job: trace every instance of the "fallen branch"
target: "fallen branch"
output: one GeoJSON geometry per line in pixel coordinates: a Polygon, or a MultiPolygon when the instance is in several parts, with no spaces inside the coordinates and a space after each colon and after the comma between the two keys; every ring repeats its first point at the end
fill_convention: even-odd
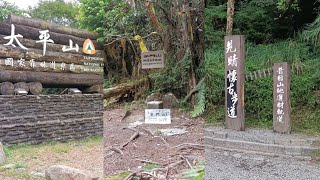
{"type": "Polygon", "coordinates": [[[180,156],[181,158],[185,160],[190,168],[191,169],[193,169],[192,165],[190,163],[187,158],[181,155],[180,156]]]}
{"type": "Polygon", "coordinates": [[[190,143],[184,143],[180,144],[176,146],[172,147],[173,148],[179,148],[180,149],[186,146],[193,148],[200,149],[200,150],[205,149],[205,145],[190,143]]]}
{"type": "MultiPolygon", "coordinates": [[[[129,140],[118,147],[117,149],[121,150],[122,149],[126,146],[132,141],[138,137],[139,136],[139,132],[136,132],[135,134],[131,136],[129,140]]],[[[113,151],[108,153],[106,156],[109,157],[114,154],[115,150],[114,152],[114,148],[113,151]]],[[[110,149],[111,151],[111,148],[110,149]]]]}
{"type": "Polygon", "coordinates": [[[122,155],[123,155],[123,153],[120,149],[115,147],[113,147],[109,148],[109,149],[122,155]]]}
{"type": "Polygon", "coordinates": [[[135,159],[136,161],[140,161],[141,162],[154,164],[161,165],[160,163],[148,160],[139,159],[135,159]]]}
{"type": "Polygon", "coordinates": [[[188,95],[184,98],[182,102],[186,102],[192,95],[198,91],[200,86],[201,86],[205,79],[204,77],[203,80],[202,78],[198,84],[197,84],[195,88],[190,91],[188,95]]]}

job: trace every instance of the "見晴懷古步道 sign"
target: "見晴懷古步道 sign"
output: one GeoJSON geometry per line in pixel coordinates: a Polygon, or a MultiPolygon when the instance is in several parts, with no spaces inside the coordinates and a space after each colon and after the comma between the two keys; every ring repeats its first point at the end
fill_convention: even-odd
{"type": "Polygon", "coordinates": [[[226,124],[227,128],[237,130],[244,130],[244,72],[243,74],[244,68],[244,36],[238,35],[232,36],[226,36],[225,39],[225,97],[226,119],[226,124]]]}
{"type": "Polygon", "coordinates": [[[171,118],[170,109],[145,109],[145,123],[148,124],[171,124],[171,118]]]}
{"type": "Polygon", "coordinates": [[[163,51],[148,51],[150,52],[145,52],[141,53],[142,69],[148,69],[159,68],[163,68],[164,66],[164,56],[163,51]]]}

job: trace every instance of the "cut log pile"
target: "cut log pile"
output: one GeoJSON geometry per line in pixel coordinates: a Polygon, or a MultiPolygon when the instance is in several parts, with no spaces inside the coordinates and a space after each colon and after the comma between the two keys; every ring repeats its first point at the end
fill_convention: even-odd
{"type": "Polygon", "coordinates": [[[6,22],[0,22],[0,93],[3,95],[10,95],[14,93],[14,89],[21,88],[32,94],[36,95],[41,93],[43,87],[70,87],[82,89],[87,93],[94,93],[98,92],[102,93],[102,83],[104,71],[104,60],[106,56],[103,50],[103,44],[96,41],[98,37],[97,33],[89,32],[82,30],[65,27],[54,24],[41,20],[11,15],[6,22]],[[83,53],[83,48],[84,42],[89,38],[92,42],[97,52],[93,55],[88,55],[83,53]],[[9,45],[3,45],[9,43],[12,30],[12,25],[14,25],[14,36],[19,34],[24,37],[15,37],[26,49],[21,48],[15,39],[12,41],[15,46],[9,45]],[[54,43],[46,42],[46,50],[44,56],[44,42],[38,42],[46,38],[40,37],[41,31],[48,30],[47,34],[54,43]],[[75,47],[78,45],[79,51],[73,50],[63,52],[63,46],[70,48],[70,39],[75,47]]]}

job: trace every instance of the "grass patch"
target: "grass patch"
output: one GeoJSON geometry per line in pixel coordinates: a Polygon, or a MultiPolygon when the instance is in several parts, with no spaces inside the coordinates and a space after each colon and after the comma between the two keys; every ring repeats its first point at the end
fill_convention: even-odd
{"type": "Polygon", "coordinates": [[[17,178],[18,179],[37,179],[32,177],[28,169],[30,167],[39,167],[43,166],[49,156],[57,163],[57,159],[54,158],[60,155],[65,153],[69,153],[76,149],[89,150],[98,145],[102,143],[104,137],[92,137],[84,139],[80,140],[76,140],[60,143],[62,142],[51,142],[35,145],[22,144],[7,146],[6,144],[4,147],[4,151],[6,155],[6,161],[1,165],[9,164],[13,164],[14,168],[10,169],[0,168],[0,170],[4,175],[17,178]]]}
{"type": "Polygon", "coordinates": [[[113,176],[109,176],[104,178],[106,180],[122,180],[126,178],[130,173],[126,171],[124,172],[122,172],[118,174],[113,176]]]}
{"type": "Polygon", "coordinates": [[[152,163],[146,163],[144,167],[145,170],[151,170],[156,168],[160,168],[160,165],[152,163]]]}

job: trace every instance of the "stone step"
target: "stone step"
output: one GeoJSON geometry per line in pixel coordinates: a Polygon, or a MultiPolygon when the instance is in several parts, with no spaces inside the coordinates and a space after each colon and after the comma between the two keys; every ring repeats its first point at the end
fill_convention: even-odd
{"type": "Polygon", "coordinates": [[[318,137],[313,137],[297,134],[284,134],[276,133],[271,130],[259,129],[248,129],[245,131],[236,131],[228,129],[226,129],[222,127],[211,127],[205,129],[205,136],[208,137],[223,139],[232,140],[244,141],[249,142],[267,144],[273,145],[294,146],[304,146],[314,148],[320,148],[320,138],[318,137]]]}
{"type": "Polygon", "coordinates": [[[292,146],[273,144],[260,143],[247,141],[236,140],[232,140],[224,138],[205,137],[205,142],[208,148],[213,148],[232,151],[249,151],[254,152],[257,154],[266,154],[284,156],[310,157],[312,157],[315,153],[319,152],[319,148],[316,148],[308,146],[292,146]]]}

